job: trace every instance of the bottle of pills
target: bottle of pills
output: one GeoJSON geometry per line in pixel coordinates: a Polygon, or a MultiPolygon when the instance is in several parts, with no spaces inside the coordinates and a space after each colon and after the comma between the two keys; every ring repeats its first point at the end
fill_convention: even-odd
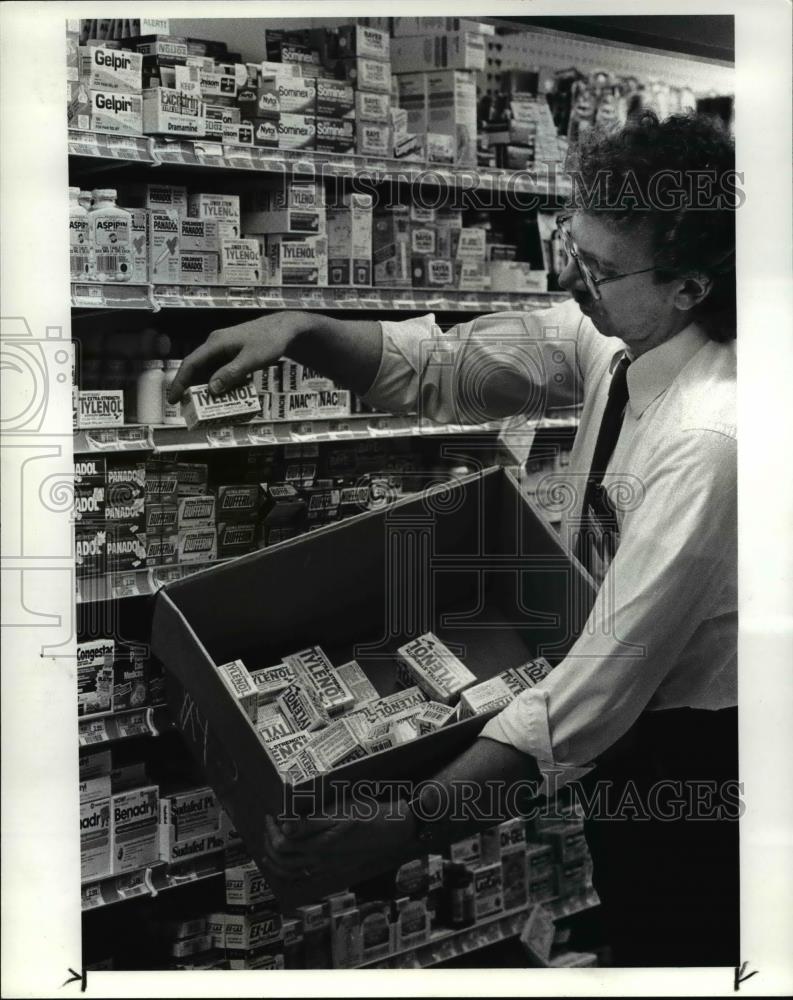
{"type": "Polygon", "coordinates": [[[129,212],[116,206],[116,189],[96,189],[93,193],[93,206],[88,214],[89,232],[93,249],[94,280],[101,282],[122,282],[130,280],[132,268],[131,217],[129,212]]]}
{"type": "Polygon", "coordinates": [[[148,360],[142,362],[141,369],[138,375],[136,389],[136,418],[138,423],[153,425],[161,425],[163,421],[163,363],[159,360],[148,360]]]}
{"type": "Polygon", "coordinates": [[[89,237],[88,212],[79,202],[80,189],[76,187],[69,187],[69,226],[70,248],[70,277],[72,281],[87,280],[90,276],[91,271],[90,260],[90,249],[91,245],[89,237]]]}
{"type": "Polygon", "coordinates": [[[88,212],[92,206],[92,193],[88,191],[84,191],[77,189],[79,192],[77,198],[78,204],[88,212]]]}
{"type": "Polygon", "coordinates": [[[163,422],[168,425],[185,425],[185,421],[181,414],[181,405],[179,402],[172,404],[167,401],[167,392],[175,377],[178,370],[182,363],[182,359],[167,359],[164,364],[165,370],[162,385],[162,394],[163,422]]]}

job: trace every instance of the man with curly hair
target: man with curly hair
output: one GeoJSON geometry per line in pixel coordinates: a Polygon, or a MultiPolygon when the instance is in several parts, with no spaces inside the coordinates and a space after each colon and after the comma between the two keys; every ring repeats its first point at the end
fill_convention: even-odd
{"type": "Polygon", "coordinates": [[[337,818],[269,824],[269,862],[282,877],[304,878],[331,870],[348,873],[351,883],[379,866],[431,850],[485,824],[472,808],[465,819],[438,814],[439,788],[474,779],[489,804],[489,825],[507,814],[506,798],[493,800],[493,791],[526,779],[569,783],[589,807],[585,827],[615,965],[737,965],[738,959],[737,608],[734,213],[738,200],[732,141],[712,121],[694,116],[675,116],[663,122],[646,113],[615,134],[588,136],[574,152],[572,210],[558,221],[569,259],[559,281],[571,298],[545,311],[487,315],[449,330],[442,341],[455,364],[434,365],[427,347],[439,332],[432,315],[395,322],[339,320],[310,313],[283,312],[216,332],[184,362],[170,393],[174,401],[190,383],[207,379],[215,391],[238,384],[249,373],[287,355],[348,386],[379,410],[416,410],[433,419],[466,423],[533,412],[539,397],[547,407],[577,396],[584,404],[568,471],[577,496],[562,525],[562,537],[598,590],[586,625],[567,654],[539,684],[521,694],[485,725],[477,741],[415,795],[367,821],[337,818]]]}

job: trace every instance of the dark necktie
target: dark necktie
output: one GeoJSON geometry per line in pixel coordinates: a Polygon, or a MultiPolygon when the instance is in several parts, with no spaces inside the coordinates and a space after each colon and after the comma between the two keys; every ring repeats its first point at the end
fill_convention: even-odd
{"type": "Polygon", "coordinates": [[[591,544],[596,544],[601,558],[604,553],[602,539],[605,534],[610,536],[609,557],[613,554],[616,519],[602,485],[603,477],[619,436],[628,399],[628,391],[626,373],[631,360],[624,355],[614,370],[589,473],[586,481],[582,511],[582,524],[577,537],[576,556],[592,572],[591,544]]]}

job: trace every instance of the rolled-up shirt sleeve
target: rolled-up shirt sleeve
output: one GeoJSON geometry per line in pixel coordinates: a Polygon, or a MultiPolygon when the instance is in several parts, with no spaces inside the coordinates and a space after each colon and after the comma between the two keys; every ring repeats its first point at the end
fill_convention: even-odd
{"type": "Polygon", "coordinates": [[[483,316],[442,331],[431,314],[402,321],[382,321],[382,351],[378,372],[363,399],[370,407],[387,412],[416,411],[423,418],[445,423],[477,424],[522,413],[529,419],[542,416],[547,407],[573,405],[580,402],[582,383],[578,344],[580,313],[567,302],[555,307],[531,312],[505,312],[483,316]]]}
{"type": "MultiPolygon", "coordinates": [[[[736,453],[734,437],[705,429],[688,429],[665,441],[655,454],[654,469],[644,484],[644,500],[625,515],[619,545],[583,630],[565,658],[535,687],[520,694],[484,727],[481,736],[508,743],[551,768],[568,769],[587,768],[629,729],[644,709],[653,707],[653,699],[662,683],[673,693],[675,686],[669,671],[685,671],[687,695],[676,704],[671,694],[662,707],[690,707],[690,692],[697,693],[697,670],[703,664],[681,662],[681,654],[698,628],[721,613],[725,589],[734,585],[737,569],[736,453]]],[[[705,695],[712,680],[703,673],[701,688],[705,695]]]]}

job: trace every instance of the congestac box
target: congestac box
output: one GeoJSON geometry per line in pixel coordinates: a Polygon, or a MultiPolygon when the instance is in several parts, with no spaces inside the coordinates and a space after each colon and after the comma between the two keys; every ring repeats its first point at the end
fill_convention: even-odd
{"type": "Polygon", "coordinates": [[[461,692],[476,682],[476,677],[433,633],[429,632],[398,648],[397,668],[399,681],[406,687],[415,684],[432,700],[448,705],[455,703],[461,692]]]}
{"type": "Polygon", "coordinates": [[[115,641],[111,638],[102,638],[77,643],[78,715],[82,717],[109,712],[112,706],[113,663],[115,657],[115,641]]]}
{"type": "Polygon", "coordinates": [[[157,785],[114,794],[111,799],[111,830],[112,872],[116,874],[142,868],[158,859],[159,789],[157,785]]]}
{"type": "Polygon", "coordinates": [[[322,287],[327,285],[328,244],[326,236],[306,236],[294,234],[270,233],[265,238],[265,246],[268,283],[272,285],[298,285],[322,287]]]}
{"type": "MultiPolygon", "coordinates": [[[[283,809],[285,783],[255,730],[241,714],[217,674],[216,665],[241,655],[240,640],[265,663],[303,645],[307,635],[326,650],[372,650],[359,656],[360,665],[377,685],[393,683],[389,662],[412,635],[400,620],[397,635],[389,612],[389,564],[397,553],[406,590],[424,585],[427,566],[411,559],[416,519],[420,519],[431,557],[466,565],[466,573],[435,575],[433,613],[428,627],[446,644],[460,640],[460,632],[444,624],[446,617],[476,609],[481,575],[498,558],[531,556],[559,569],[551,573],[495,574],[488,588],[488,616],[481,622],[514,621],[514,608],[528,605],[535,614],[513,626],[465,629],[465,663],[483,681],[509,663],[521,663],[543,644],[563,656],[584,624],[594,597],[592,585],[526,499],[510,469],[494,468],[397,499],[384,510],[375,510],[160,587],[154,601],[151,649],[166,671],[168,697],[178,729],[209,784],[223,790],[223,801],[249,855],[260,865],[282,907],[296,906],[346,887],[347,878],[333,870],[302,885],[278,875],[266,857],[265,818],[283,809]],[[189,718],[181,708],[194,705],[189,718]],[[571,592],[585,599],[570,600],[571,592]],[[478,528],[488,525],[484,538],[478,528]]],[[[431,777],[439,759],[451,759],[472,745],[487,720],[479,717],[450,723],[428,735],[334,769],[308,782],[288,786],[300,811],[312,810],[316,794],[332,796],[340,780],[388,780],[410,774],[414,780],[431,777]]],[[[362,880],[378,875],[389,862],[373,856],[362,860],[356,875],[362,880]]]]}
{"type": "Polygon", "coordinates": [[[330,207],[327,212],[328,266],[328,285],[335,286],[368,287],[372,285],[372,239],[373,201],[371,195],[352,193],[346,196],[341,204],[330,207]]]}

